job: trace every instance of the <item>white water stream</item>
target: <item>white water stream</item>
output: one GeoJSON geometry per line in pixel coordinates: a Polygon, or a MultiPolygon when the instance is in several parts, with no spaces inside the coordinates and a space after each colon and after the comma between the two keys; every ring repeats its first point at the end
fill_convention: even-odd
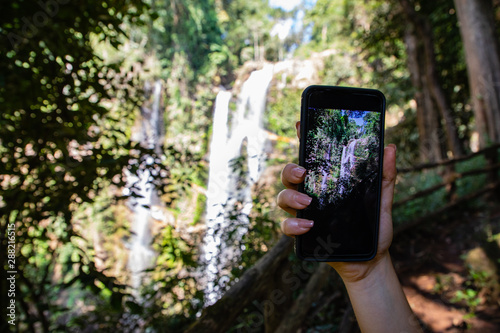
{"type": "Polygon", "coordinates": [[[215,303],[220,296],[221,290],[227,281],[224,277],[224,270],[231,261],[240,254],[241,249],[234,247],[232,243],[239,240],[247,232],[248,216],[252,208],[251,187],[258,181],[264,166],[264,151],[267,135],[262,126],[262,117],[266,104],[267,91],[273,75],[273,65],[267,64],[263,69],[252,72],[249,78],[243,85],[238,98],[236,113],[229,112],[229,104],[232,94],[227,91],[220,91],[216,100],[213,121],[213,131],[210,149],[210,164],[207,194],[206,215],[206,233],[202,247],[203,259],[206,269],[204,273],[206,281],[205,293],[207,306],[215,303]],[[238,168],[232,167],[233,162],[242,156],[242,149],[246,146],[246,166],[248,171],[243,180],[245,186],[238,186],[242,180],[238,168]],[[227,236],[228,230],[233,230],[237,226],[232,238],[227,236]],[[229,214],[234,214],[232,219],[229,214]]]}
{"type": "Polygon", "coordinates": [[[355,166],[356,158],[354,154],[355,147],[359,139],[352,139],[348,145],[343,147],[342,155],[341,159],[340,178],[340,183],[339,194],[343,194],[347,185],[349,184],[351,175],[352,169],[355,166]]]}
{"type": "MultiPolygon", "coordinates": [[[[150,170],[146,167],[152,165],[154,161],[152,156],[143,156],[142,166],[136,174],[128,173],[127,178],[128,185],[126,191],[133,191],[136,196],[132,196],[129,200],[129,206],[132,210],[133,218],[131,225],[131,238],[129,244],[128,268],[131,275],[131,286],[137,291],[141,285],[144,275],[144,271],[153,265],[156,254],[151,247],[152,236],[150,231],[152,219],[151,214],[151,207],[159,201],[154,185],[151,181],[152,175],[156,170],[150,170]],[[134,186],[133,190],[129,189],[134,186]]],[[[140,143],[142,147],[152,149],[157,153],[161,152],[162,140],[163,120],[161,106],[160,108],[162,85],[161,81],[156,81],[153,86],[145,85],[145,91],[151,93],[152,97],[152,102],[141,107],[141,118],[140,130],[135,133],[133,140],[140,143]]]]}

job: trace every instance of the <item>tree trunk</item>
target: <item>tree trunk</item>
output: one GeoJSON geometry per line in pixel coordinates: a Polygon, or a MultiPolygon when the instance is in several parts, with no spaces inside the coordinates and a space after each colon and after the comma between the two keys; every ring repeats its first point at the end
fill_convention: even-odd
{"type": "Polygon", "coordinates": [[[434,111],[431,94],[427,82],[427,78],[425,74],[425,64],[424,59],[418,56],[423,52],[422,42],[420,43],[413,24],[409,24],[405,34],[405,41],[408,57],[408,65],[412,82],[415,89],[415,95],[417,118],[417,124],[419,135],[419,154],[422,162],[435,162],[441,159],[442,155],[441,146],[439,138],[439,123],[438,114],[434,111]]]}
{"type": "Polygon", "coordinates": [[[425,69],[430,93],[444,123],[446,138],[446,144],[448,151],[450,151],[452,155],[451,157],[459,157],[463,155],[463,151],[462,146],[458,137],[458,133],[456,127],[446,95],[439,82],[437,71],[436,59],[432,35],[432,31],[428,20],[421,19],[423,20],[417,20],[417,30],[420,30],[419,34],[422,38],[426,65],[425,69]]]}
{"type": "Polygon", "coordinates": [[[475,113],[476,129],[479,135],[479,142],[480,148],[485,148],[489,143],[500,142],[500,49],[498,40],[495,35],[495,29],[492,2],[485,0],[454,0],[457,14],[460,25],[460,29],[465,51],[469,80],[472,106],[475,113]]]}
{"type": "Polygon", "coordinates": [[[461,145],[448,101],[439,81],[435,56],[434,44],[432,36],[432,30],[428,20],[418,15],[413,6],[408,0],[400,0],[401,5],[405,16],[408,20],[412,33],[406,35],[405,42],[407,43],[409,63],[415,63],[409,67],[413,77],[412,79],[416,89],[422,92],[423,102],[423,111],[421,108],[421,117],[426,119],[419,129],[424,132],[427,131],[427,136],[420,138],[424,140],[423,144],[431,154],[426,156],[428,161],[438,160],[449,155],[444,153],[437,147],[441,144],[438,133],[433,133],[436,129],[441,127],[439,123],[439,116],[443,119],[444,131],[446,138],[446,147],[453,157],[458,157],[463,155],[463,150],[461,145]],[[438,115],[434,110],[440,111],[438,115]],[[417,44],[412,47],[411,44],[417,44]],[[425,141],[429,141],[426,145],[425,141]]]}

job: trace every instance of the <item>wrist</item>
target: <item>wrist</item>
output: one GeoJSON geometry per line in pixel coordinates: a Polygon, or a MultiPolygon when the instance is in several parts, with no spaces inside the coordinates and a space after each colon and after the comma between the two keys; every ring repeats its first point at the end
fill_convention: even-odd
{"type": "Polygon", "coordinates": [[[358,288],[369,288],[389,275],[394,274],[394,270],[389,253],[387,251],[382,254],[378,254],[374,259],[366,262],[359,262],[355,263],[349,262],[329,263],[338,273],[348,289],[350,286],[358,288]]]}
{"type": "Polygon", "coordinates": [[[352,265],[350,270],[340,273],[345,285],[360,327],[362,332],[421,332],[413,313],[408,303],[393,266],[389,253],[376,257],[376,262],[367,262],[363,264],[366,266],[357,266],[357,270],[352,265]],[[356,270],[357,274],[353,274],[356,270]]]}

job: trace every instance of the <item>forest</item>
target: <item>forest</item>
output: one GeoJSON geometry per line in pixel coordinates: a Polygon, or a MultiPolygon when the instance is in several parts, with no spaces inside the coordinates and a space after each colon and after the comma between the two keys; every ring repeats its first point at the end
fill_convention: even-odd
{"type": "MultiPolygon", "coordinates": [[[[295,124],[300,120],[300,95],[309,84],[373,88],[383,92],[387,100],[383,145],[396,144],[398,173],[393,208],[394,236],[390,251],[403,290],[424,332],[500,332],[500,0],[384,0],[362,1],[336,0],[86,0],[13,0],[0,3],[0,332],[333,332],[352,333],[360,331],[342,280],[329,265],[298,260],[293,251],[293,239],[281,233],[280,223],[290,215],[276,205],[276,197],[284,187],[279,176],[286,163],[298,163],[299,147],[295,124]]],[[[343,150],[351,150],[358,167],[368,173],[377,157],[366,155],[378,128],[374,115],[334,110],[344,116],[343,131],[329,137],[335,158],[341,162],[343,150]]],[[[328,177],[311,179],[307,186],[333,191],[337,169],[328,177]]],[[[318,133],[310,140],[324,140],[324,133],[318,133]]]]}

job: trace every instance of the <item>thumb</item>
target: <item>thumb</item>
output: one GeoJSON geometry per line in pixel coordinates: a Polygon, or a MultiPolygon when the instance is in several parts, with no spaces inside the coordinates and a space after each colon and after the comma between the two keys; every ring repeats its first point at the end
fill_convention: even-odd
{"type": "Polygon", "coordinates": [[[389,144],[384,150],[383,168],[381,196],[381,214],[391,214],[394,192],[395,185],[397,173],[396,166],[396,146],[393,144],[389,144]]]}

